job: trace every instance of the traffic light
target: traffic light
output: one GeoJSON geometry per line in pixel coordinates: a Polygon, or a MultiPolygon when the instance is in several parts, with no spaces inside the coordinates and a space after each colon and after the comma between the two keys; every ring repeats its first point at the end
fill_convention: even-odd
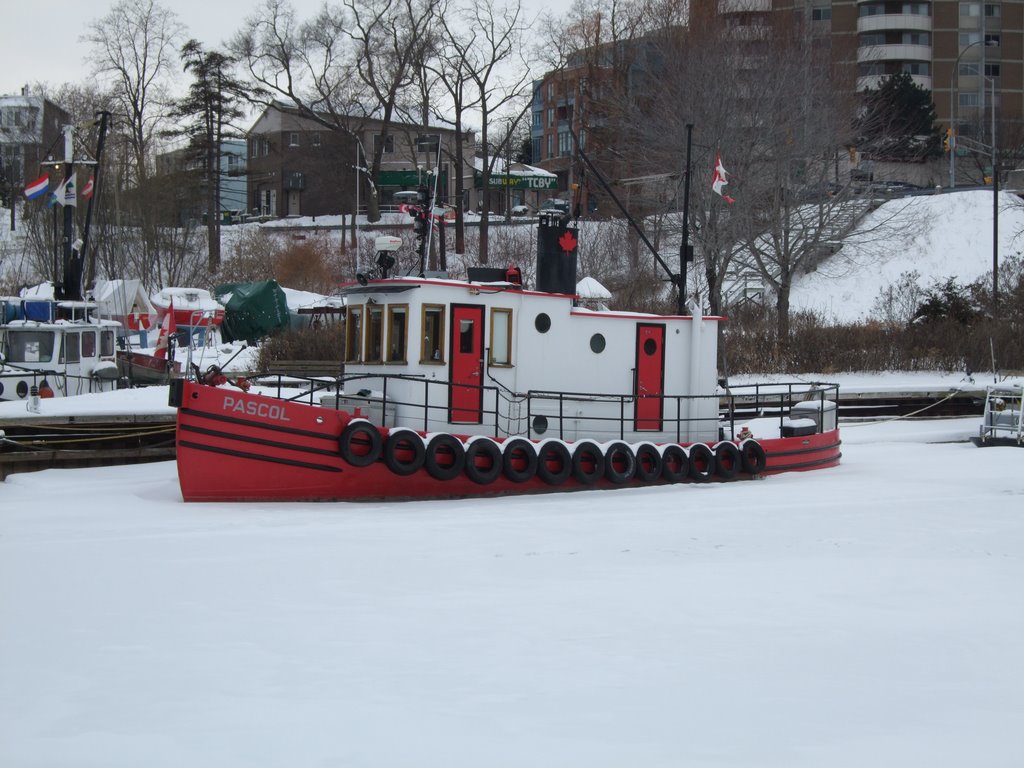
{"type": "Polygon", "coordinates": [[[849,154],[849,158],[851,163],[857,163],[857,147],[852,145],[848,147],[849,154]]]}
{"type": "Polygon", "coordinates": [[[955,146],[955,134],[952,127],[947,127],[946,133],[943,144],[945,152],[950,152],[955,146]]]}

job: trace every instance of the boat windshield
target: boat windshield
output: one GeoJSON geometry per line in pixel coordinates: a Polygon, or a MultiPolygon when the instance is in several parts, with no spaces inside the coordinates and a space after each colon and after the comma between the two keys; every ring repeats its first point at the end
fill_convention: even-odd
{"type": "Polygon", "coordinates": [[[8,330],[7,339],[7,361],[14,364],[23,363],[45,363],[52,362],[54,350],[54,331],[24,330],[8,330]]]}

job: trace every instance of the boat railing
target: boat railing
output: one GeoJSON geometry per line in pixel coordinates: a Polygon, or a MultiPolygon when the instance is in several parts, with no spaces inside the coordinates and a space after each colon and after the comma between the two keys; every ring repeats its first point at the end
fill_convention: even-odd
{"type": "Polygon", "coordinates": [[[798,382],[728,386],[723,393],[706,395],[619,394],[532,390],[522,394],[490,385],[454,384],[450,381],[405,374],[364,373],[331,378],[305,378],[277,375],[277,395],[281,400],[318,404],[319,398],[334,396],[336,407],[365,406],[368,412],[378,411],[381,420],[385,425],[393,408],[403,411],[402,424],[429,432],[451,421],[451,389],[480,390],[479,420],[471,423],[496,437],[523,434],[567,439],[570,434],[606,434],[624,440],[626,436],[647,433],[671,437],[681,443],[692,433],[717,434],[728,426],[728,434],[736,434],[737,421],[777,416],[781,432],[797,405],[801,416],[813,417],[817,433],[831,427],[839,385],[798,382]],[[640,405],[643,400],[659,400],[661,406],[656,415],[647,415],[640,405]],[[290,396],[285,391],[299,379],[302,391],[290,396]]]}
{"type": "Polygon", "coordinates": [[[39,387],[45,382],[52,389],[63,397],[101,392],[110,390],[110,380],[87,376],[71,374],[59,371],[42,371],[26,368],[21,368],[8,362],[5,369],[0,374],[1,391],[7,399],[27,399],[32,387],[39,387]],[[25,382],[26,390],[24,394],[18,391],[16,382],[25,382]]]}
{"type": "Polygon", "coordinates": [[[779,418],[780,433],[795,407],[800,404],[801,414],[813,417],[816,423],[816,432],[823,432],[830,424],[829,413],[834,417],[839,395],[839,384],[796,382],[781,382],[777,383],[759,383],[727,386],[724,393],[720,398],[722,418],[729,423],[730,433],[735,434],[736,421],[771,416],[779,418]]]}

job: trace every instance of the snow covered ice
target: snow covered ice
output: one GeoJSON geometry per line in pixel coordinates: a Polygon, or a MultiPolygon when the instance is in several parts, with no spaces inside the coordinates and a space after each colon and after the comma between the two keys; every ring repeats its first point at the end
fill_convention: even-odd
{"type": "Polygon", "coordinates": [[[735,483],[400,504],[183,504],[173,463],[15,475],[0,485],[0,766],[69,766],[516,766],[1018,766],[1024,763],[1024,610],[1024,449],[975,447],[962,441],[977,431],[978,419],[843,425],[844,463],[835,469],[735,483]]]}

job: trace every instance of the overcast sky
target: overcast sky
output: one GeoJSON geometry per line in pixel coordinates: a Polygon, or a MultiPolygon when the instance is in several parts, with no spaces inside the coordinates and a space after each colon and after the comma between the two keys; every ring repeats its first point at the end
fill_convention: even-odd
{"type": "MultiPolygon", "coordinates": [[[[81,82],[89,76],[89,46],[79,41],[89,22],[105,15],[114,3],[109,0],[94,3],[64,0],[0,0],[0,94],[16,94],[27,84],[42,82],[55,86],[65,82],[81,82]]],[[[252,14],[260,0],[164,0],[164,5],[173,9],[186,27],[187,34],[210,46],[219,46],[239,28],[243,19],[252,14]]],[[[523,0],[523,7],[530,15],[569,6],[569,0],[523,0]]],[[[301,20],[311,16],[322,6],[322,0],[291,0],[301,20]]]]}

